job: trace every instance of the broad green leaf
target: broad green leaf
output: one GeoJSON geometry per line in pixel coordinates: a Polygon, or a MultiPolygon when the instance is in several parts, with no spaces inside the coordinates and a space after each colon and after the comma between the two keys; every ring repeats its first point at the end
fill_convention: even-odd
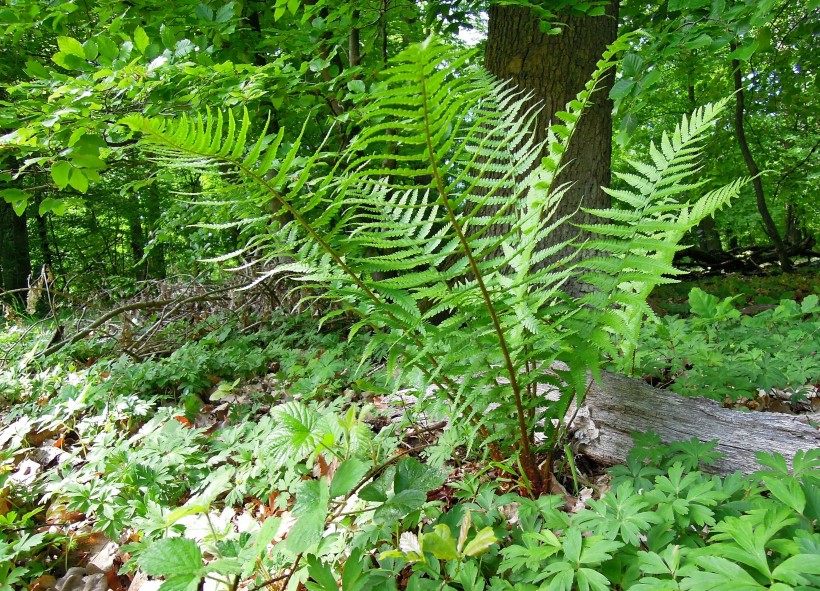
{"type": "Polygon", "coordinates": [[[226,558],[222,558],[208,562],[204,569],[204,573],[213,573],[225,575],[237,575],[241,573],[243,569],[243,565],[238,557],[230,557],[226,558]]]}
{"type": "Polygon", "coordinates": [[[88,182],[88,178],[82,170],[76,168],[72,168],[69,178],[68,183],[71,186],[81,193],[85,193],[87,191],[89,183],[88,182]]]}
{"type": "Polygon", "coordinates": [[[90,61],[94,60],[98,57],[99,53],[98,44],[92,39],[88,39],[83,45],[84,55],[85,59],[90,61]]]}
{"type": "Polygon", "coordinates": [[[371,464],[354,457],[346,460],[339,465],[330,484],[330,497],[333,498],[348,494],[368,472],[371,464]]]}
{"type": "Polygon", "coordinates": [[[396,493],[410,489],[419,490],[425,492],[438,488],[444,481],[446,477],[440,470],[432,466],[422,463],[416,459],[411,457],[406,457],[401,459],[397,465],[394,486],[396,493]]]}
{"type": "Polygon", "coordinates": [[[58,47],[62,53],[75,56],[85,61],[85,51],[82,44],[78,40],[71,37],[61,36],[57,38],[58,47]]]}
{"type": "Polygon", "coordinates": [[[109,61],[117,58],[119,54],[119,49],[115,43],[108,37],[104,35],[99,35],[95,40],[99,49],[99,53],[109,61]]]}
{"type": "Polygon", "coordinates": [[[298,554],[306,551],[316,546],[321,540],[324,530],[326,513],[324,512],[313,511],[303,515],[290,530],[285,541],[286,547],[293,552],[298,554]]]}
{"type": "Polygon", "coordinates": [[[359,498],[366,501],[377,502],[383,502],[387,500],[388,496],[388,491],[392,485],[395,473],[395,466],[389,466],[381,476],[361,489],[358,494],[359,498]]]}
{"type": "Polygon", "coordinates": [[[12,207],[17,215],[22,215],[27,206],[29,194],[23,190],[17,189],[4,189],[0,191],[0,196],[8,203],[12,205],[12,207]]]}
{"type": "Polygon", "coordinates": [[[199,577],[202,570],[202,555],[197,543],[193,540],[185,538],[164,538],[153,543],[139,556],[138,561],[141,568],[150,576],[168,576],[179,575],[187,577],[199,577]]]}
{"type": "Polygon", "coordinates": [[[146,49],[150,43],[150,40],[146,32],[139,26],[135,29],[133,37],[134,43],[136,47],[140,53],[144,54],[146,49]]]}
{"type": "Polygon", "coordinates": [[[412,512],[420,508],[425,502],[427,497],[424,491],[411,489],[402,491],[391,497],[374,512],[374,521],[382,523],[388,523],[397,521],[412,512]]]}
{"type": "Polygon", "coordinates": [[[235,2],[228,2],[220,7],[217,11],[214,18],[215,22],[219,23],[223,23],[227,22],[234,16],[235,10],[235,2]]]}
{"type": "Polygon", "coordinates": [[[227,396],[230,395],[241,380],[241,378],[238,378],[232,382],[229,382],[225,380],[221,381],[217,386],[216,390],[209,397],[211,401],[218,401],[227,396]]]}
{"type": "Polygon", "coordinates": [[[366,86],[364,81],[357,79],[348,81],[347,86],[350,92],[358,94],[364,94],[366,91],[366,86]]]}
{"type": "Polygon", "coordinates": [[[69,178],[72,168],[69,162],[65,161],[60,161],[53,164],[51,168],[51,176],[55,183],[61,190],[67,187],[69,182],[69,178]]]}
{"type": "Polygon", "coordinates": [[[456,545],[456,540],[453,536],[449,526],[445,524],[439,524],[435,526],[433,531],[423,534],[422,545],[423,551],[432,553],[435,558],[441,560],[453,560],[459,557],[456,545]]]}
{"type": "Polygon", "coordinates": [[[494,534],[493,528],[488,526],[479,531],[473,539],[467,544],[462,553],[467,556],[476,556],[488,551],[490,547],[498,541],[494,534]]]}
{"type": "Polygon", "coordinates": [[[174,575],[167,578],[166,579],[159,588],[159,591],[197,591],[202,578],[200,575],[174,575]]]}
{"type": "Polygon", "coordinates": [[[317,512],[324,515],[327,511],[329,499],[328,492],[328,485],[325,479],[320,480],[311,480],[303,481],[296,493],[296,500],[292,511],[295,516],[300,516],[317,512]]]}
{"type": "Polygon", "coordinates": [[[195,15],[202,20],[209,21],[214,21],[214,13],[212,8],[206,4],[201,3],[196,6],[194,11],[195,15]]]}
{"type": "Polygon", "coordinates": [[[713,318],[716,314],[719,301],[717,297],[707,293],[699,288],[693,288],[689,294],[689,301],[691,312],[705,319],[713,318]]]}
{"type": "Polygon", "coordinates": [[[102,169],[106,168],[106,163],[98,157],[95,149],[93,153],[81,151],[72,154],[72,159],[74,164],[80,167],[94,169],[102,169]]]}

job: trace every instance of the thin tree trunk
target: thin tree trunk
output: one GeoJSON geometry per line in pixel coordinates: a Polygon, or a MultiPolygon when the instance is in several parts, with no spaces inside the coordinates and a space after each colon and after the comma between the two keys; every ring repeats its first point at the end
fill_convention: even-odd
{"type": "MultiPolygon", "coordinates": [[[[703,219],[698,226],[697,232],[700,248],[704,251],[710,254],[718,254],[723,253],[723,249],[719,233],[718,234],[714,217],[710,216],[703,219]]],[[[690,104],[690,110],[694,110],[696,107],[695,89],[694,84],[690,83],[687,87],[687,93],[690,104]]]]}
{"type": "MultiPolygon", "coordinates": [[[[160,279],[166,277],[165,245],[159,242],[154,242],[149,248],[147,273],[149,278],[160,279]]],[[[146,195],[145,209],[146,215],[146,234],[150,237],[155,237],[160,224],[161,213],[160,212],[161,208],[158,194],[151,189],[146,195]]]]}
{"type": "MultiPolygon", "coordinates": [[[[743,87],[741,66],[739,60],[733,58],[732,65],[736,105],[734,121],[736,134],[742,155],[751,176],[757,203],[757,207],[762,219],[764,227],[776,250],[781,269],[787,272],[792,270],[792,265],[787,253],[785,245],[770,214],[766,201],[759,169],[749,147],[744,128],[745,100],[743,87]]],[[[736,43],[732,42],[729,46],[733,52],[737,47],[736,43]]]]}
{"type": "MultiPolygon", "coordinates": [[[[53,255],[48,235],[48,230],[45,216],[38,213],[36,217],[36,224],[39,243],[43,258],[43,264],[48,268],[53,270],[53,255]]],[[[36,197],[36,203],[39,212],[39,206],[42,200],[42,196],[39,192],[36,197]]]]}
{"type": "Polygon", "coordinates": [[[2,279],[2,288],[7,291],[20,290],[13,297],[23,304],[26,300],[26,291],[31,271],[31,263],[27,230],[27,221],[25,211],[21,217],[15,213],[11,205],[4,200],[0,200],[0,279],[2,279]]]}

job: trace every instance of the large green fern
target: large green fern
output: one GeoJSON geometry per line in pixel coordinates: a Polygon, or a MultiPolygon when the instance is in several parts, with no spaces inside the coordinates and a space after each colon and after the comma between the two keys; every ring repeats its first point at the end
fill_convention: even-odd
{"type": "Polygon", "coordinates": [[[533,113],[523,110],[524,97],[469,63],[471,58],[432,39],[403,51],[392,62],[357,123],[362,130],[343,154],[328,159],[318,151],[304,158],[298,140],[285,149],[284,132],[248,142],[252,122],[247,114],[238,122],[231,112],[175,119],[129,117],[123,122],[142,134],[141,144],[168,165],[218,172],[242,190],[243,199],[270,213],[266,231],[256,233],[247,245],[270,268],[261,277],[290,272],[337,304],[336,311],[352,312],[361,319],[352,330],[372,330],[371,350],[387,350],[391,368],[413,368],[421,393],[434,384],[448,405],[461,441],[471,442],[478,434],[502,446],[515,439],[524,474],[537,490],[542,484],[532,448],[534,430],[539,423],[554,435],[553,419],[561,420],[570,401],[583,395],[588,370],[597,371],[601,350],[611,346],[611,333],[624,334],[632,344],[650,288],[675,272],[670,261],[684,232],[725,202],[738,188],[736,183],[685,208],[673,201],[678,192],[691,189],[680,180],[696,171],[696,147],[722,105],[697,112],[658,148],[651,147],[652,164],[634,163],[637,173],[623,176],[637,191],[610,191],[629,208],[594,211],[609,222],[589,228],[603,236],[583,246],[596,254],[577,263],[572,257],[552,261],[569,243],[540,247],[557,225],[569,222],[555,213],[563,191],[552,184],[578,120],[603,74],[612,66],[621,42],[607,52],[586,88],[559,115],[564,125],[553,125],[543,146],[532,138],[533,113]],[[562,400],[539,414],[535,385],[549,381],[562,387],[562,400]],[[562,283],[571,278],[593,284],[598,290],[576,301],[560,291],[562,283]],[[569,362],[569,372],[556,372],[551,365],[557,358],[569,362]]]}

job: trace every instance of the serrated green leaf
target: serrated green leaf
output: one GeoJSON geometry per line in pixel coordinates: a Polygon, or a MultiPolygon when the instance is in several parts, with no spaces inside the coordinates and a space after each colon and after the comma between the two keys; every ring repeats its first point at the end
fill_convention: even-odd
{"type": "Polygon", "coordinates": [[[370,469],[370,463],[364,461],[354,457],[346,460],[340,464],[335,473],[330,486],[330,497],[333,498],[348,494],[354,487],[370,469]]]}
{"type": "Polygon", "coordinates": [[[416,459],[411,457],[405,457],[400,460],[397,465],[394,483],[394,488],[397,493],[411,489],[419,490],[425,492],[438,488],[444,481],[446,477],[440,470],[432,466],[422,463],[416,459]]]}
{"type": "Polygon", "coordinates": [[[138,563],[145,573],[151,576],[164,576],[169,577],[175,575],[186,577],[194,577],[199,580],[202,569],[202,557],[201,552],[195,541],[187,538],[164,538],[153,543],[139,556],[138,563]]]}
{"type": "Polygon", "coordinates": [[[166,578],[159,588],[159,591],[198,591],[202,577],[197,575],[174,575],[166,578]]]}
{"type": "Polygon", "coordinates": [[[397,521],[412,512],[419,509],[426,501],[426,494],[420,490],[411,489],[402,491],[391,497],[387,501],[377,508],[374,514],[374,521],[381,523],[388,523],[397,521]]]}
{"type": "Polygon", "coordinates": [[[325,522],[326,512],[312,511],[303,515],[294,525],[289,532],[285,541],[286,547],[291,551],[298,554],[303,553],[314,547],[321,541],[324,530],[325,522]]]}
{"type": "Polygon", "coordinates": [[[140,53],[144,54],[146,49],[150,45],[150,40],[143,28],[138,26],[134,32],[133,38],[135,46],[140,53]]]}
{"type": "Polygon", "coordinates": [[[311,480],[303,481],[296,492],[296,501],[292,511],[295,516],[299,516],[317,512],[324,515],[327,510],[329,500],[328,491],[328,485],[325,479],[320,480],[311,480]]]}
{"type": "Polygon", "coordinates": [[[388,496],[388,491],[393,483],[395,472],[395,466],[389,466],[381,476],[361,489],[358,494],[359,498],[366,501],[375,502],[383,502],[387,500],[388,496]]]}

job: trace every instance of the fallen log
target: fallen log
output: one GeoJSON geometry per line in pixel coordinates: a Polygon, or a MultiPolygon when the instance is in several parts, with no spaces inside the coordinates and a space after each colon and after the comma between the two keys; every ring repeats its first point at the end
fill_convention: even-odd
{"type": "Polygon", "coordinates": [[[761,469],[754,455],[759,451],[780,453],[789,463],[798,450],[810,450],[820,447],[820,430],[809,424],[807,417],[767,412],[745,412],[724,408],[715,401],[701,398],[684,397],[669,391],[657,389],[641,381],[610,373],[604,372],[601,384],[593,383],[582,408],[583,419],[574,426],[574,435],[580,451],[598,463],[609,465],[624,463],[633,443],[630,433],[653,430],[665,442],[688,440],[695,436],[702,441],[718,440],[717,451],[724,455],[709,471],[724,475],[738,470],[748,473],[761,469]]]}

